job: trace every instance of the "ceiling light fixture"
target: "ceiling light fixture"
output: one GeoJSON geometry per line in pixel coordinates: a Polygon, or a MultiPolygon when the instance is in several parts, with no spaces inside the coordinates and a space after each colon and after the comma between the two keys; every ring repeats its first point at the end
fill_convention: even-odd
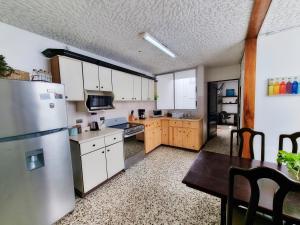
{"type": "Polygon", "coordinates": [[[177,56],[165,46],[158,41],[158,40],[153,37],[148,33],[146,32],[144,32],[140,34],[141,36],[142,37],[147,41],[158,48],[159,49],[167,54],[173,58],[174,58],[177,56]]]}

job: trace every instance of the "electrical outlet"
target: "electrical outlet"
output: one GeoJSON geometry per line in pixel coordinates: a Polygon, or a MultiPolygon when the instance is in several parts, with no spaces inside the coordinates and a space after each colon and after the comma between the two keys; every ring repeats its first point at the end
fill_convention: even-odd
{"type": "Polygon", "coordinates": [[[83,122],[83,120],[81,119],[76,119],[76,123],[78,124],[83,122]]]}

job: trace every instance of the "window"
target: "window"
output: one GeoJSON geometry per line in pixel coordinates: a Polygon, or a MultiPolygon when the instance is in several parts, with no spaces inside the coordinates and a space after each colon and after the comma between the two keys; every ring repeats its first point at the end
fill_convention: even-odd
{"type": "Polygon", "coordinates": [[[196,69],[189,70],[183,71],[157,76],[157,97],[158,95],[157,104],[157,109],[196,109],[196,69]]]}
{"type": "Polygon", "coordinates": [[[175,109],[196,109],[196,70],[194,69],[192,70],[183,71],[179,72],[176,72],[174,78],[175,76],[175,109]]]}

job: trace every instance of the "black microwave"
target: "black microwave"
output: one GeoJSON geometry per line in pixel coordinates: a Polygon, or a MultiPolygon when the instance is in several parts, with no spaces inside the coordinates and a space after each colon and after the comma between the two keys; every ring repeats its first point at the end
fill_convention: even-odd
{"type": "Polygon", "coordinates": [[[113,95],[88,95],[86,101],[86,107],[90,110],[88,111],[93,111],[109,109],[113,109],[113,95]]]}

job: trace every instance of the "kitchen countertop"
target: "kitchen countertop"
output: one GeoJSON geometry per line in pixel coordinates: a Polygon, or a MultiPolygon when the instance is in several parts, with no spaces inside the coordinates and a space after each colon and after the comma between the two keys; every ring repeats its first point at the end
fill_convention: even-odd
{"type": "Polygon", "coordinates": [[[87,142],[103,137],[119,133],[123,133],[123,129],[109,128],[108,127],[101,130],[95,131],[90,131],[84,132],[75,136],[69,136],[69,139],[72,141],[78,142],[80,144],[87,142]]]}
{"type": "Polygon", "coordinates": [[[153,122],[159,120],[173,120],[190,121],[199,121],[203,119],[201,118],[180,118],[164,117],[154,117],[152,118],[140,119],[133,121],[129,121],[129,123],[141,124],[145,124],[151,122],[153,122]]]}

